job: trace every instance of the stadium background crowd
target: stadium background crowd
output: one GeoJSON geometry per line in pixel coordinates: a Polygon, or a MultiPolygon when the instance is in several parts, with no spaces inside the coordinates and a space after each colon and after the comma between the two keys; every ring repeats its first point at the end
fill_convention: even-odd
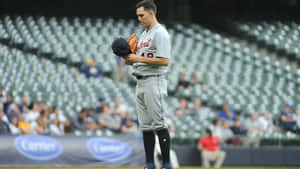
{"type": "MultiPolygon", "coordinates": [[[[234,10],[225,10],[235,1],[227,1],[228,5],[215,1],[201,1],[201,7],[193,4],[197,1],[160,1],[161,8],[169,7],[170,3],[177,9],[167,11],[163,11],[159,14],[168,25],[173,36],[174,58],[175,62],[170,65],[170,74],[169,78],[170,96],[176,99],[171,101],[168,121],[172,139],[193,130],[191,134],[198,138],[204,134],[205,129],[197,127],[203,124],[212,130],[213,135],[220,137],[222,146],[231,145],[237,146],[244,145],[259,146],[259,138],[267,137],[297,138],[299,134],[300,123],[299,100],[299,42],[300,28],[298,20],[284,14],[283,20],[277,14],[275,19],[248,20],[246,16],[256,17],[269,6],[276,5],[277,13],[286,12],[286,8],[277,8],[285,6],[293,6],[294,11],[298,12],[299,3],[295,1],[283,1],[276,3],[247,1],[237,2],[234,10]],[[222,7],[226,12],[246,19],[217,19],[212,17],[222,14],[222,7]],[[258,108],[260,104],[258,100],[263,100],[266,105],[275,105],[272,110],[258,108]],[[255,105],[246,111],[247,115],[240,113],[241,105],[255,105]],[[176,19],[181,19],[181,23],[190,23],[185,25],[172,22],[176,19]],[[251,14],[256,2],[260,7],[251,14]],[[202,24],[192,23],[201,19],[205,20],[202,24]],[[186,127],[187,123],[195,119],[199,124],[191,123],[186,127]],[[288,99],[277,99],[282,96],[291,97],[288,99]],[[189,10],[193,7],[201,8],[201,10],[189,10]],[[223,31],[217,31],[221,24],[223,31]],[[215,4],[217,8],[209,8],[215,4]],[[232,32],[224,32],[225,28],[232,32]],[[217,107],[210,102],[216,102],[217,107]],[[179,119],[180,124],[173,119],[179,119]],[[214,21],[213,25],[207,24],[214,21]],[[228,97],[232,95],[238,98],[228,97]],[[206,9],[217,9],[210,11],[206,9]],[[200,17],[194,13],[199,13],[200,17]]],[[[130,74],[130,70],[120,58],[112,59],[111,52],[108,44],[112,41],[112,35],[127,35],[133,31],[139,31],[137,24],[129,19],[107,19],[83,17],[74,17],[71,9],[68,13],[71,17],[46,17],[42,15],[34,16],[6,14],[29,2],[19,2],[11,1],[3,4],[3,15],[0,24],[1,43],[0,100],[0,134],[31,134],[64,135],[70,134],[79,135],[84,133],[88,135],[106,133],[111,134],[132,133],[136,136],[140,136],[138,125],[134,110],[128,103],[134,103],[129,97],[119,97],[107,98],[111,95],[102,95],[92,91],[96,96],[91,97],[98,105],[93,107],[86,106],[68,112],[64,104],[48,104],[51,99],[33,98],[23,93],[44,92],[35,90],[20,92],[23,95],[15,95],[20,91],[11,87],[17,80],[9,77],[16,74],[28,75],[21,70],[30,67],[34,76],[38,74],[34,65],[42,65],[41,71],[49,75],[60,69],[57,74],[76,66],[75,74],[81,78],[80,73],[85,74],[87,78],[99,79],[91,85],[86,81],[82,82],[85,86],[101,86],[103,81],[107,79],[113,80],[115,86],[135,83],[130,74]],[[54,67],[54,72],[49,71],[45,68],[44,63],[51,63],[50,69],[54,67]],[[4,63],[11,67],[14,71],[7,69],[4,63]],[[29,66],[15,66],[21,63],[29,66]],[[30,64],[34,59],[36,63],[30,64]],[[65,69],[61,64],[67,65],[65,69]],[[40,60],[35,58],[44,58],[40,60]]],[[[51,5],[46,5],[36,2],[27,9],[31,12],[43,5],[50,14],[68,12],[65,8],[60,8],[55,11],[51,9],[51,5]]],[[[116,5],[115,17],[133,15],[129,12],[124,12],[122,1],[116,5]]],[[[87,7],[88,3],[77,4],[81,12],[94,12],[94,8],[87,7]]],[[[107,11],[100,11],[96,8],[97,12],[104,17],[113,15],[107,11]]],[[[31,82],[38,79],[31,80],[23,79],[23,83],[35,89],[31,82]]],[[[54,1],[55,6],[60,6],[62,2],[54,1]]],[[[81,89],[74,87],[74,93],[81,89]]],[[[268,15],[273,16],[272,9],[268,15]]],[[[71,70],[64,74],[71,74],[71,70]]],[[[70,80],[67,84],[74,82],[70,80]]]]}

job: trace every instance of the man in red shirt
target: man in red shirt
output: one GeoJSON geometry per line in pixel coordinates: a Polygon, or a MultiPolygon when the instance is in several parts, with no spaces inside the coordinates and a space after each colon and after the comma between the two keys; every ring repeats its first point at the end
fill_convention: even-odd
{"type": "Polygon", "coordinates": [[[215,161],[215,163],[214,167],[216,168],[220,168],[222,165],[226,156],[226,154],[224,151],[220,150],[220,143],[218,138],[213,136],[212,137],[212,133],[210,129],[207,129],[206,131],[207,135],[206,135],[200,139],[199,138],[198,146],[198,150],[201,151],[202,163],[203,167],[207,168],[210,167],[210,161],[215,161]]]}

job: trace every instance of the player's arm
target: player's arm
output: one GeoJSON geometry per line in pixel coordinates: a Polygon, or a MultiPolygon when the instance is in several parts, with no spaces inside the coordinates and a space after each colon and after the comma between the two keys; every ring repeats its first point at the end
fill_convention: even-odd
{"type": "Polygon", "coordinates": [[[203,146],[200,144],[198,144],[197,148],[200,152],[201,151],[203,150],[203,146]]]}
{"type": "Polygon", "coordinates": [[[200,139],[198,143],[197,148],[200,152],[201,151],[203,150],[203,145],[202,147],[203,141],[203,139],[200,139]]]}
{"type": "Polygon", "coordinates": [[[153,65],[164,66],[168,66],[169,62],[169,58],[171,54],[170,49],[171,51],[171,47],[170,38],[167,32],[161,31],[160,32],[156,32],[156,33],[153,38],[153,43],[156,49],[156,51],[155,56],[149,56],[150,53],[147,54],[147,56],[138,56],[134,54],[129,54],[126,60],[128,63],[143,63],[153,65]]]}
{"type": "Polygon", "coordinates": [[[168,66],[169,62],[169,59],[168,58],[158,57],[151,57],[153,58],[148,57],[138,56],[134,54],[131,54],[127,56],[126,61],[126,65],[127,63],[129,64],[138,63],[142,63],[154,65],[164,66],[168,66]]]}
{"type": "Polygon", "coordinates": [[[296,122],[296,120],[288,117],[287,116],[283,116],[282,114],[281,119],[283,122],[296,122]]]}

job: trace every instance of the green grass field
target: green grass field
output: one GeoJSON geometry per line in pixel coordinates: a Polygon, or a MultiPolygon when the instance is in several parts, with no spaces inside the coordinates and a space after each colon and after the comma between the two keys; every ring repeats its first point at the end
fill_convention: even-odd
{"type": "MultiPolygon", "coordinates": [[[[70,166],[66,167],[57,167],[53,166],[41,167],[27,167],[5,166],[0,166],[1,169],[29,169],[33,168],[52,169],[141,169],[144,167],[74,167],[70,166]]],[[[252,167],[246,166],[248,167],[233,166],[235,167],[222,167],[222,169],[300,169],[300,165],[299,167],[272,167],[274,166],[268,167],[264,167],[260,166],[258,167],[254,166],[252,167]]],[[[180,169],[207,169],[197,166],[189,166],[187,167],[180,167],[180,169]]]]}

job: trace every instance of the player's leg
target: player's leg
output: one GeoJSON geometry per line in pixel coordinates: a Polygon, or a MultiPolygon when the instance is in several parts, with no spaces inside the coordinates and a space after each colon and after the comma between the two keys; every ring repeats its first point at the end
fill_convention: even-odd
{"type": "Polygon", "coordinates": [[[158,136],[162,155],[163,167],[161,168],[171,168],[170,161],[170,138],[169,134],[165,120],[164,115],[166,107],[164,101],[165,96],[166,97],[167,93],[166,80],[162,77],[157,77],[159,76],[155,77],[149,78],[147,85],[148,90],[146,91],[145,92],[145,102],[147,109],[147,111],[151,114],[153,121],[153,128],[155,129],[158,136]]]}
{"type": "Polygon", "coordinates": [[[210,167],[210,153],[208,151],[202,150],[201,153],[202,165],[205,169],[206,168],[210,167]]]}
{"type": "Polygon", "coordinates": [[[143,139],[144,147],[145,151],[146,163],[144,167],[146,169],[155,169],[154,162],[154,154],[155,138],[155,134],[153,130],[152,129],[152,117],[147,113],[147,109],[145,103],[145,98],[143,86],[144,86],[143,83],[137,82],[139,83],[136,88],[136,104],[137,114],[141,130],[142,130],[143,135],[143,139]]]}
{"type": "Polygon", "coordinates": [[[222,151],[217,151],[216,153],[216,157],[215,168],[220,168],[222,165],[224,161],[226,156],[226,152],[222,151]]]}
{"type": "Polygon", "coordinates": [[[144,147],[145,151],[146,159],[145,169],[155,169],[154,158],[154,153],[155,139],[155,135],[154,131],[150,130],[146,131],[143,131],[143,137],[144,147]]]}

